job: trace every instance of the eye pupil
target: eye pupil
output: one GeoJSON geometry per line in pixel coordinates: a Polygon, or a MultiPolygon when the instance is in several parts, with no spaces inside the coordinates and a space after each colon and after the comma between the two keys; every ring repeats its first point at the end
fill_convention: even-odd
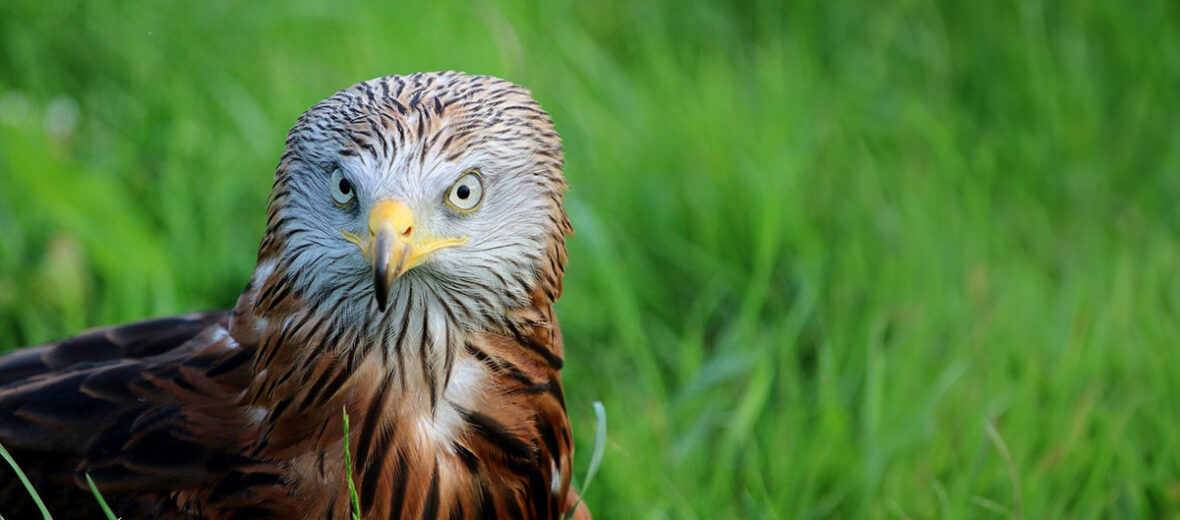
{"type": "Polygon", "coordinates": [[[477,170],[472,169],[467,171],[448,188],[443,194],[443,202],[453,210],[461,214],[471,213],[477,209],[484,198],[484,187],[481,176],[477,170]]]}
{"type": "Polygon", "coordinates": [[[346,195],[350,193],[352,189],[351,185],[347,179],[341,178],[339,182],[338,188],[341,193],[346,195]]]}

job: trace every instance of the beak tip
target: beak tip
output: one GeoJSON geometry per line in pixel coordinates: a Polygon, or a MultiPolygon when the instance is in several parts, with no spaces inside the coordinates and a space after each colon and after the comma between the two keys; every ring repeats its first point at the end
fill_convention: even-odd
{"type": "Polygon", "coordinates": [[[386,311],[388,296],[388,287],[381,278],[380,275],[375,277],[374,284],[374,295],[379,311],[382,312],[386,311]]]}

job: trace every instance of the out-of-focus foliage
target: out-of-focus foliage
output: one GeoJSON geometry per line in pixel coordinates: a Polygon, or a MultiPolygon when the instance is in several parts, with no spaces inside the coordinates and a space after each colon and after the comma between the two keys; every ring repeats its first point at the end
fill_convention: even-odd
{"type": "Polygon", "coordinates": [[[1170,517],[1180,513],[1180,59],[1180,5],[1173,1],[829,2],[620,0],[600,2],[106,2],[11,0],[0,3],[0,347],[15,347],[133,318],[232,305],[253,264],[272,172],[287,128],[310,104],[356,81],[393,73],[446,69],[498,75],[530,87],[565,135],[574,237],[560,314],[566,336],[568,401],[584,469],[594,429],[590,401],[603,400],[611,421],[605,460],[587,501],[600,518],[990,517],[1170,517]]]}

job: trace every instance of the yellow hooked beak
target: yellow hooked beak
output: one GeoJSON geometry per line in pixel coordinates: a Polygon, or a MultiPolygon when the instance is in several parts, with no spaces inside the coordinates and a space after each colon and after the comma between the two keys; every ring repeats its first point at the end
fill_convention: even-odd
{"type": "Polygon", "coordinates": [[[361,249],[363,255],[372,265],[376,300],[381,311],[385,311],[390,288],[394,281],[407,271],[423,263],[427,255],[440,249],[461,245],[466,242],[468,238],[415,237],[413,213],[404,203],[386,199],[374,205],[369,214],[369,233],[364,237],[342,230],[342,235],[361,249]]]}

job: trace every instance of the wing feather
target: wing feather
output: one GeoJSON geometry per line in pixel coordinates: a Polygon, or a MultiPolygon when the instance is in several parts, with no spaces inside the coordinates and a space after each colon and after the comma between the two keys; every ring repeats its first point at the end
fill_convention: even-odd
{"type": "MultiPolygon", "coordinates": [[[[273,484],[276,473],[239,455],[242,415],[225,404],[246,385],[253,349],[233,344],[225,332],[228,312],[209,312],[149,320],[121,326],[102,328],[0,358],[0,440],[34,479],[64,489],[52,502],[55,515],[70,519],[73,511],[93,509],[93,497],[83,491],[84,474],[89,474],[113,505],[125,511],[167,518],[184,518],[177,500],[160,500],[179,488],[209,489],[243,483],[240,493],[227,493],[221,498],[243,507],[255,507],[266,493],[250,493],[257,485],[273,484]]],[[[0,498],[6,517],[25,518],[36,514],[19,483],[0,478],[0,498]]],[[[191,508],[215,508],[218,497],[192,497],[191,508]]]]}

